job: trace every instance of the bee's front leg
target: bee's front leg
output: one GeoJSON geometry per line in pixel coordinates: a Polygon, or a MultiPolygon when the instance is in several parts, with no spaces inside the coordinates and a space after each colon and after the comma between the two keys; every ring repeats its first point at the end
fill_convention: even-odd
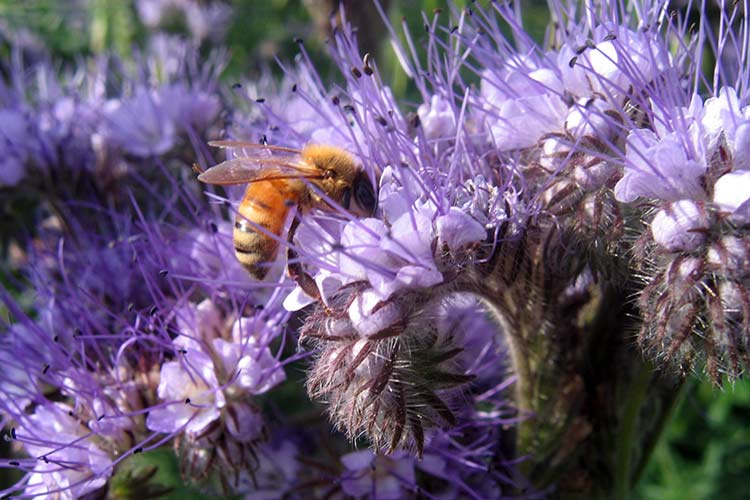
{"type": "Polygon", "coordinates": [[[321,303],[327,315],[331,315],[332,311],[328,307],[323,301],[321,295],[319,288],[313,277],[304,270],[293,247],[293,240],[296,230],[300,222],[299,216],[295,215],[290,227],[288,235],[287,258],[287,268],[288,274],[302,289],[306,294],[321,303]]]}

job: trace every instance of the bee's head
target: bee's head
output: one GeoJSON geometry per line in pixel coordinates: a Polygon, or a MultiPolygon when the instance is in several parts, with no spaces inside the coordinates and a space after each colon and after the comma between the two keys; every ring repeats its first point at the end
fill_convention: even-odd
{"type": "Polygon", "coordinates": [[[312,144],[305,147],[303,154],[308,163],[314,165],[319,171],[323,172],[323,177],[318,186],[327,194],[353,215],[357,217],[369,217],[373,215],[377,207],[377,196],[371,180],[361,166],[348,152],[335,146],[319,145],[312,144]]]}

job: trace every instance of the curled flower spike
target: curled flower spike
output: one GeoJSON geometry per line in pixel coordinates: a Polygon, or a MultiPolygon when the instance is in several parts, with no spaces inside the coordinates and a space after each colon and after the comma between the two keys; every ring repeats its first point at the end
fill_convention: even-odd
{"type": "Polygon", "coordinates": [[[341,319],[314,318],[302,332],[302,339],[310,339],[322,349],[308,379],[308,389],[313,397],[329,400],[332,419],[353,438],[362,433],[367,434],[377,449],[392,450],[405,445],[414,448],[420,456],[424,450],[425,432],[436,426],[455,424],[456,419],[448,401],[451,390],[469,382],[473,377],[452,365],[462,350],[453,346],[448,338],[442,342],[437,332],[432,331],[425,317],[414,317],[414,311],[429,298],[411,295],[378,304],[367,312],[369,317],[366,323],[359,319],[361,304],[355,286],[350,294],[337,297],[330,304],[333,314],[341,319]],[[321,323],[327,326],[319,329],[316,325],[321,323]]]}
{"type": "Polygon", "coordinates": [[[660,86],[650,100],[661,125],[651,130],[642,129],[631,132],[628,141],[627,158],[634,157],[614,190],[621,201],[633,201],[635,195],[647,199],[643,204],[657,209],[643,213],[650,230],[642,235],[635,246],[647,280],[638,300],[644,319],[639,340],[650,355],[684,374],[706,359],[705,369],[715,384],[720,384],[723,375],[733,378],[740,376],[748,365],[747,343],[749,303],[744,300],[749,282],[745,271],[735,267],[737,259],[746,259],[747,234],[745,179],[742,160],[736,149],[742,141],[746,113],[739,107],[736,90],[722,87],[716,97],[709,98],[703,105],[695,96],[683,95],[683,106],[664,105],[657,97],[660,86]]]}

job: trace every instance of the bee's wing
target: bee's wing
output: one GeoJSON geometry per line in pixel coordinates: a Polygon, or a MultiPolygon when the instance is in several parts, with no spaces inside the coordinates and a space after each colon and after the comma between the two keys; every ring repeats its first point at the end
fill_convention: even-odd
{"type": "Polygon", "coordinates": [[[296,178],[315,179],[321,177],[321,172],[317,169],[308,165],[303,159],[301,154],[298,150],[245,143],[239,144],[233,141],[221,141],[221,143],[210,143],[222,147],[240,148],[241,155],[218,164],[200,173],[197,179],[205,183],[222,185],[243,184],[263,180],[296,178]]]}
{"type": "Polygon", "coordinates": [[[218,141],[210,141],[208,144],[213,147],[217,147],[231,150],[234,157],[250,157],[262,155],[271,156],[279,158],[287,157],[288,158],[295,158],[300,156],[300,150],[281,146],[253,143],[245,141],[233,140],[222,140],[218,141]]]}

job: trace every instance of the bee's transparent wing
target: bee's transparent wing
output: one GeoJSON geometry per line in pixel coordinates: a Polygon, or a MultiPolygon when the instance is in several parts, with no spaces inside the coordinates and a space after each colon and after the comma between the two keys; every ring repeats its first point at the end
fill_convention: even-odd
{"type": "Polygon", "coordinates": [[[281,146],[269,145],[237,140],[222,140],[218,141],[210,141],[209,146],[230,150],[230,154],[235,157],[249,157],[263,155],[278,157],[279,158],[286,157],[290,158],[299,157],[300,150],[281,146]]]}
{"type": "Polygon", "coordinates": [[[321,172],[317,169],[308,165],[303,159],[300,151],[295,149],[234,141],[216,141],[208,144],[214,146],[232,149],[235,157],[218,164],[200,173],[198,180],[210,184],[224,185],[243,184],[263,180],[297,178],[313,179],[321,177],[321,172]]]}

